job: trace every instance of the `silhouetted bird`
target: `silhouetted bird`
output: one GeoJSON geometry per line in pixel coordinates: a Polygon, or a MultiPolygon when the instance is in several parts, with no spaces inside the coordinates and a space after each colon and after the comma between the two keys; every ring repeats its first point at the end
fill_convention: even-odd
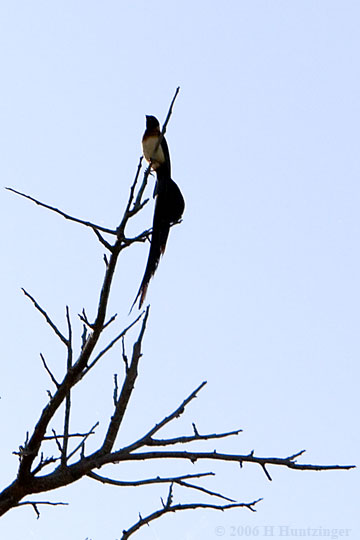
{"type": "Polygon", "coordinates": [[[147,264],[139,290],[131,308],[132,309],[140,295],[139,306],[140,309],[145,299],[150,280],[155,273],[161,257],[164,253],[171,225],[180,220],[184,211],[185,203],[182,195],[177,185],[171,178],[171,166],[169,148],[164,137],[155,153],[155,151],[161,132],[158,120],[153,116],[146,116],[146,128],[142,140],[143,153],[145,158],[156,172],[157,178],[156,186],[154,192],[156,198],[152,230],[151,244],[147,264]]]}

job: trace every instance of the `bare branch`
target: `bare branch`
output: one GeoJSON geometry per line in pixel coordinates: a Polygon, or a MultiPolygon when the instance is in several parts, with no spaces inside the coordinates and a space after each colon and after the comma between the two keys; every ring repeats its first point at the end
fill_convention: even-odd
{"type": "Polygon", "coordinates": [[[87,474],[87,476],[104,484],[108,484],[123,487],[135,487],[152,484],[161,483],[179,483],[186,480],[191,479],[200,478],[210,476],[216,476],[213,472],[190,474],[172,477],[156,477],[147,479],[130,481],[117,480],[102,476],[92,471],[87,474]]]}
{"type": "MultiPolygon", "coordinates": [[[[118,237],[123,237],[125,228],[127,221],[135,212],[135,204],[132,212],[130,209],[134,199],[134,195],[137,183],[140,173],[142,165],[143,156],[141,156],[138,164],[137,169],[133,183],[130,189],[130,192],[128,202],[124,212],[124,214],[120,224],[117,229],[117,233],[118,237]]],[[[141,193],[140,198],[138,195],[137,200],[139,201],[139,205],[142,195],[141,193]]]]}
{"type": "Polygon", "coordinates": [[[262,467],[264,472],[266,476],[269,481],[272,481],[272,479],[269,473],[266,468],[266,465],[264,464],[262,464],[262,467]]]}
{"type": "Polygon", "coordinates": [[[223,494],[210,490],[200,486],[183,481],[176,481],[178,482],[174,482],[184,487],[194,489],[204,493],[208,495],[217,497],[230,502],[235,502],[235,500],[223,495],[223,494]]]}
{"type": "Polygon", "coordinates": [[[143,315],[143,320],[140,332],[138,338],[133,347],[133,352],[130,366],[126,373],[124,382],[117,402],[115,407],[115,411],[111,418],[107,432],[102,446],[100,450],[100,454],[105,454],[111,451],[113,446],[128,404],[134,387],[137,376],[137,369],[141,354],[141,347],[144,334],[149,313],[149,305],[143,315]]]}
{"type": "MultiPolygon", "coordinates": [[[[94,428],[95,427],[97,427],[98,423],[88,432],[84,433],[72,433],[68,434],[68,438],[83,438],[86,436],[87,436],[91,435],[95,433],[94,428]]],[[[44,436],[43,438],[44,442],[46,440],[51,440],[55,439],[55,436],[44,436]]],[[[58,439],[60,439],[64,438],[64,435],[56,435],[57,440],[58,439]]]]}
{"type": "Polygon", "coordinates": [[[195,435],[187,436],[182,436],[169,439],[157,439],[151,438],[146,441],[146,446],[164,446],[176,444],[184,444],[195,441],[204,440],[225,438],[225,437],[237,435],[244,430],[240,429],[229,432],[208,434],[200,435],[196,429],[195,435]]]}
{"type": "Polygon", "coordinates": [[[295,461],[295,457],[296,458],[302,455],[306,452],[306,450],[302,450],[292,455],[287,457],[288,461],[289,460],[295,461]]]}
{"type": "MultiPolygon", "coordinates": [[[[121,339],[125,336],[128,331],[137,323],[142,316],[143,316],[144,312],[142,312],[136,319],[110,342],[95,358],[87,367],[85,371],[83,372],[82,377],[86,375],[90,369],[92,369],[94,366],[100,359],[103,356],[121,339]]],[[[104,329],[110,322],[110,321],[102,328],[104,329]]]]}
{"type": "Polygon", "coordinates": [[[87,315],[84,307],[81,314],[78,314],[78,316],[80,319],[86,326],[87,327],[92,330],[94,325],[88,320],[87,315]]]}
{"type": "Polygon", "coordinates": [[[150,234],[151,236],[152,229],[147,229],[141,233],[137,236],[132,238],[124,238],[123,240],[123,244],[124,246],[128,246],[134,243],[140,242],[144,242],[148,240],[149,240],[150,234]]]}
{"type": "Polygon", "coordinates": [[[103,329],[104,330],[113,322],[114,322],[117,316],[117,313],[116,313],[108,320],[110,321],[108,321],[104,324],[103,329]]]}
{"type": "MultiPolygon", "coordinates": [[[[62,466],[66,466],[67,456],[68,439],[70,420],[71,398],[71,389],[69,388],[66,396],[65,403],[64,426],[64,434],[62,450],[61,455],[61,462],[62,466]]],[[[68,333],[67,346],[68,350],[67,359],[67,373],[71,371],[73,355],[72,346],[72,329],[69,308],[70,307],[66,306],[66,316],[68,327],[68,333]]]]}
{"type": "Polygon", "coordinates": [[[106,456],[102,464],[121,461],[159,459],[182,459],[189,460],[193,463],[199,460],[205,459],[208,460],[238,462],[241,466],[244,463],[254,463],[259,465],[263,468],[264,466],[273,465],[282,466],[296,470],[311,470],[315,471],[332,470],[349,470],[356,467],[355,465],[325,465],[303,464],[298,463],[292,459],[287,458],[265,457],[258,457],[251,453],[246,455],[236,454],[229,454],[219,453],[215,451],[209,452],[169,451],[139,452],[133,453],[129,453],[129,448],[134,449],[131,447],[127,447],[123,449],[106,456]]]}
{"type": "Polygon", "coordinates": [[[171,483],[169,487],[169,490],[167,500],[165,505],[163,506],[166,507],[170,507],[173,501],[173,483],[171,483]]]}
{"type": "Polygon", "coordinates": [[[246,508],[253,512],[257,510],[253,507],[263,499],[258,499],[250,503],[235,503],[224,505],[219,505],[199,503],[185,504],[181,504],[165,506],[162,508],[143,518],[139,515],[139,521],[126,531],[124,529],[121,540],[126,540],[133,534],[145,525],[148,525],[152,521],[159,518],[168,513],[192,509],[210,509],[223,511],[225,510],[237,508],[246,508]]]}
{"type": "Polygon", "coordinates": [[[20,290],[22,290],[25,296],[29,298],[37,310],[42,314],[46,321],[50,326],[61,341],[67,346],[68,346],[68,341],[53,322],[52,321],[45,310],[41,307],[31,295],[23,288],[20,290]]]}
{"type": "Polygon", "coordinates": [[[40,353],[40,357],[42,361],[43,365],[45,369],[49,375],[52,381],[56,387],[57,389],[59,386],[59,384],[48,367],[44,357],[42,353],[40,353]]]}
{"type": "Polygon", "coordinates": [[[59,460],[61,458],[55,458],[52,456],[48,458],[43,459],[43,454],[41,454],[41,456],[40,460],[38,464],[32,472],[33,477],[45,467],[50,464],[52,464],[59,460]]]}
{"type": "Polygon", "coordinates": [[[200,491],[208,495],[218,497],[231,502],[235,502],[234,500],[219,493],[207,489],[203,487],[186,482],[186,480],[208,476],[214,476],[214,473],[202,473],[190,475],[184,475],[176,477],[171,477],[163,478],[159,477],[134,481],[125,481],[117,480],[101,476],[91,471],[87,476],[104,484],[108,484],[123,487],[135,487],[152,484],[164,483],[177,484],[184,487],[200,491]]]}
{"type": "Polygon", "coordinates": [[[40,505],[61,506],[65,506],[69,504],[70,503],[61,502],[41,501],[22,501],[24,502],[19,502],[14,506],[23,506],[28,505],[32,506],[36,514],[38,520],[40,517],[40,513],[37,507],[40,505]]]}
{"type": "Polygon", "coordinates": [[[118,389],[117,374],[114,374],[114,387],[113,398],[114,406],[116,406],[118,399],[118,389]]]}
{"type": "Polygon", "coordinates": [[[97,421],[90,430],[90,431],[83,436],[83,439],[75,448],[69,455],[67,459],[69,460],[72,456],[76,454],[77,451],[83,447],[84,447],[85,442],[89,436],[95,433],[94,429],[95,430],[98,427],[99,423],[98,421],[97,421]]]}
{"type": "Polygon", "coordinates": [[[44,203],[26,194],[9,187],[6,187],[5,189],[27,199],[31,200],[31,201],[40,206],[56,213],[60,215],[66,219],[83,225],[109,234],[116,235],[116,231],[108,228],[103,227],[94,223],[77,218],[66,213],[57,208],[44,203]]]}
{"type": "Polygon", "coordinates": [[[181,416],[185,410],[186,405],[194,399],[197,395],[197,393],[208,383],[205,381],[203,381],[182,403],[176,410],[157,424],[147,433],[137,441],[129,446],[122,449],[122,451],[130,452],[142,446],[147,445],[148,441],[152,441],[152,435],[158,431],[168,423],[172,421],[173,419],[181,416]]]}
{"type": "Polygon", "coordinates": [[[127,354],[126,356],[125,344],[125,340],[123,335],[122,340],[122,356],[125,366],[125,372],[127,372],[129,368],[128,359],[127,354]]]}
{"type": "Polygon", "coordinates": [[[158,148],[159,147],[164,136],[165,135],[168,123],[172,114],[173,107],[176,99],[180,90],[180,87],[177,87],[174,96],[170,105],[168,113],[162,128],[162,131],[157,145],[154,150],[153,155],[155,155],[158,148]]]}
{"type": "Polygon", "coordinates": [[[110,251],[112,251],[112,245],[108,242],[106,241],[97,228],[93,227],[92,229],[95,234],[100,242],[104,247],[110,251]]]}
{"type": "Polygon", "coordinates": [[[58,437],[55,430],[53,429],[52,428],[53,436],[57,446],[60,453],[61,455],[62,453],[62,447],[58,437]]]}

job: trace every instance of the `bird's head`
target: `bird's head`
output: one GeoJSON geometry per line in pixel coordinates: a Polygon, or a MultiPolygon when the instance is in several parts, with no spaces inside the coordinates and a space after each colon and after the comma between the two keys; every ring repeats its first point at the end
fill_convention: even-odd
{"type": "Polygon", "coordinates": [[[150,130],[153,129],[159,128],[160,125],[159,122],[156,117],[150,115],[146,115],[146,128],[150,130]]]}

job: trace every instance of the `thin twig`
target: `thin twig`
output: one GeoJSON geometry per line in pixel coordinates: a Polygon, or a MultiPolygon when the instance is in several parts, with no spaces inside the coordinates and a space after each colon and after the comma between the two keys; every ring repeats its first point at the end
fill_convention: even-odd
{"type": "Polygon", "coordinates": [[[129,368],[126,373],[124,381],[119,397],[115,406],[115,410],[111,418],[107,432],[102,446],[100,452],[103,454],[110,452],[114,444],[123,418],[133,390],[137,376],[138,363],[141,356],[141,348],[147,321],[149,314],[149,305],[143,314],[143,320],[140,332],[137,340],[134,344],[131,362],[129,368]]]}
{"type": "Polygon", "coordinates": [[[115,313],[103,326],[103,330],[104,330],[113,322],[114,322],[117,316],[117,313],[115,313]]]}
{"type": "Polygon", "coordinates": [[[6,187],[5,189],[23,197],[30,200],[36,204],[60,215],[66,219],[83,225],[109,234],[116,235],[116,231],[96,224],[89,221],[83,220],[70,215],[57,208],[42,202],[29,195],[9,187],[6,187]]]}
{"type": "Polygon", "coordinates": [[[174,483],[176,483],[184,487],[193,489],[199,491],[208,495],[213,496],[220,498],[229,502],[235,502],[235,500],[226,496],[222,494],[205,488],[200,486],[183,481],[178,481],[174,483]]]}
{"type": "Polygon", "coordinates": [[[258,457],[251,453],[246,455],[236,454],[228,454],[220,453],[215,451],[209,452],[169,451],[139,452],[129,452],[130,446],[104,457],[104,459],[101,464],[110,463],[115,463],[119,461],[147,460],[152,459],[185,459],[194,463],[199,460],[208,459],[216,461],[246,463],[254,463],[260,465],[261,467],[271,465],[283,466],[295,470],[311,470],[315,471],[332,470],[349,470],[356,467],[355,465],[325,465],[301,464],[289,458],[263,457],[258,457]]]}
{"type": "Polygon", "coordinates": [[[206,434],[202,435],[197,432],[193,435],[187,436],[182,436],[169,439],[155,439],[151,437],[146,442],[146,446],[164,446],[176,444],[184,444],[195,441],[204,440],[225,438],[226,437],[237,435],[244,430],[240,429],[229,432],[221,433],[206,434]]]}
{"type": "Polygon", "coordinates": [[[98,420],[93,426],[89,432],[83,436],[83,439],[68,456],[67,460],[70,460],[71,457],[76,454],[77,451],[82,447],[83,447],[85,442],[90,435],[94,434],[94,430],[98,427],[99,423],[98,420]]]}
{"type": "Polygon", "coordinates": [[[22,501],[24,502],[19,502],[14,506],[23,506],[28,505],[32,506],[36,514],[38,520],[40,517],[40,513],[38,509],[38,505],[62,506],[66,506],[70,503],[61,502],[41,501],[22,501]]]}
{"type": "Polygon", "coordinates": [[[218,497],[231,502],[235,502],[234,500],[221,494],[197,485],[189,483],[185,480],[209,476],[214,476],[214,473],[202,473],[190,475],[186,475],[175,477],[162,478],[160,477],[135,481],[125,481],[117,480],[101,476],[91,471],[87,476],[102,483],[122,487],[135,487],[152,484],[163,483],[177,484],[184,487],[200,491],[208,495],[218,497]]]}
{"type": "MultiPolygon", "coordinates": [[[[86,375],[90,369],[92,369],[95,365],[100,359],[103,356],[121,339],[125,336],[128,331],[137,323],[142,316],[143,316],[144,312],[142,312],[136,319],[110,342],[95,358],[87,367],[85,371],[83,372],[82,377],[86,375]]],[[[104,325],[103,329],[107,326],[105,325],[104,325]]]]}
{"type": "Polygon", "coordinates": [[[173,411],[169,416],[165,417],[162,421],[157,424],[148,432],[136,442],[122,449],[125,452],[131,452],[134,450],[147,445],[147,441],[152,441],[152,435],[154,434],[171,421],[175,418],[180,417],[183,413],[187,404],[197,397],[198,392],[207,384],[207,381],[203,381],[181,404],[178,408],[173,411]]]}
{"type": "Polygon", "coordinates": [[[235,502],[234,500],[221,494],[197,485],[189,483],[185,480],[198,478],[206,476],[214,476],[214,473],[203,473],[184,475],[176,477],[170,477],[166,478],[162,477],[157,477],[148,479],[133,481],[122,481],[104,477],[92,471],[87,476],[102,483],[122,487],[136,487],[161,483],[177,484],[183,487],[200,491],[210,496],[213,496],[221,498],[230,502],[235,502]]]}
{"type": "MultiPolygon", "coordinates": [[[[68,434],[68,438],[83,438],[83,437],[91,435],[95,433],[96,432],[92,431],[93,427],[89,432],[83,433],[72,433],[68,434]]],[[[55,439],[55,436],[44,436],[43,440],[51,440],[55,439]]],[[[64,435],[57,435],[56,437],[57,439],[61,439],[64,438],[64,435]]]]}
{"type": "Polygon", "coordinates": [[[52,430],[56,444],[61,455],[62,455],[62,447],[58,437],[55,430],[53,428],[52,430]]]}
{"type": "MultiPolygon", "coordinates": [[[[67,459],[68,437],[70,421],[71,399],[71,388],[69,388],[65,401],[64,426],[64,434],[62,450],[61,455],[61,465],[65,467],[67,459]]],[[[67,362],[66,370],[68,374],[71,370],[72,364],[73,353],[72,348],[72,329],[69,308],[70,307],[66,306],[66,317],[68,328],[68,337],[67,341],[68,345],[67,362]]]]}
{"type": "Polygon", "coordinates": [[[37,310],[42,314],[46,321],[48,323],[55,333],[59,338],[66,346],[67,348],[68,344],[68,340],[65,337],[59,330],[57,327],[50,318],[47,313],[27,291],[23,288],[20,290],[22,290],[25,296],[29,298],[37,310]]]}
{"type": "MultiPolygon", "coordinates": [[[[141,156],[138,164],[134,180],[131,186],[130,191],[128,202],[126,207],[120,224],[117,229],[117,233],[118,237],[123,238],[124,234],[125,226],[129,217],[135,213],[135,209],[131,210],[130,209],[134,199],[134,195],[137,183],[140,173],[142,165],[143,156],[141,156]]],[[[137,196],[137,200],[139,200],[138,206],[139,206],[142,194],[139,199],[139,196],[137,196]]]]}
{"type": "Polygon", "coordinates": [[[250,503],[234,503],[226,505],[219,505],[199,503],[169,505],[162,508],[143,518],[140,516],[138,522],[127,530],[124,530],[121,540],[126,540],[133,534],[142,527],[149,524],[152,521],[161,517],[167,513],[181,511],[181,510],[198,509],[210,509],[223,511],[225,510],[237,508],[246,508],[253,512],[256,512],[254,506],[263,499],[258,499],[250,503]]]}
{"type": "Polygon", "coordinates": [[[122,340],[122,356],[125,366],[125,372],[127,372],[129,368],[128,358],[126,354],[125,343],[125,339],[123,335],[122,340]]]}
{"type": "Polygon", "coordinates": [[[36,466],[32,472],[33,477],[45,467],[50,464],[55,463],[57,460],[58,462],[60,458],[54,458],[53,456],[49,458],[44,459],[43,456],[42,454],[41,457],[40,461],[37,466],[36,466]]]}
{"type": "Polygon", "coordinates": [[[118,399],[118,387],[117,374],[114,374],[114,383],[113,400],[114,406],[116,406],[118,399]]]}
{"type": "Polygon", "coordinates": [[[213,472],[200,473],[183,475],[172,477],[159,477],[159,476],[152,478],[140,480],[127,481],[121,480],[117,480],[102,476],[92,471],[87,474],[87,476],[104,484],[108,484],[123,487],[135,487],[152,484],[161,483],[170,483],[184,481],[191,479],[195,479],[210,476],[216,476],[213,472]]]}
{"type": "Polygon", "coordinates": [[[40,357],[42,361],[43,365],[45,369],[49,375],[53,383],[56,387],[57,389],[59,386],[59,384],[52,373],[48,367],[44,357],[42,353],[40,353],[40,357]]]}
{"type": "Polygon", "coordinates": [[[104,247],[110,251],[112,251],[112,245],[108,242],[106,241],[97,228],[93,227],[92,229],[95,234],[100,242],[104,247]]]}

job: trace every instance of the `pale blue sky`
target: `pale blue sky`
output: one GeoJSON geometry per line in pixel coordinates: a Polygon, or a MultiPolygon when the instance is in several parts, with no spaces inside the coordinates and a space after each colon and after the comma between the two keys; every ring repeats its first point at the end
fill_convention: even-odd
{"type": "MultiPolygon", "coordinates": [[[[0,51],[2,80],[0,106],[1,183],[26,192],[75,215],[113,228],[118,224],[138,162],[145,114],[154,114],[163,122],[176,86],[182,87],[167,132],[174,177],[187,200],[183,223],[171,231],[168,247],[148,294],[151,310],[139,378],[121,444],[142,433],[174,408],[205,378],[209,383],[183,417],[167,433],[188,433],[194,420],[201,432],[243,428],[245,433],[216,446],[230,452],[285,456],[307,448],[303,462],[357,464],[359,452],[358,416],[360,297],[359,129],[360,123],[359,2],[325,0],[192,2],[20,1],[0,4],[0,51]]],[[[0,392],[2,487],[12,480],[18,462],[13,454],[34,424],[45,402],[50,384],[39,362],[40,350],[60,375],[64,362],[63,351],[19,290],[25,286],[62,326],[65,304],[69,304],[74,320],[84,306],[93,315],[103,274],[102,248],[89,232],[3,190],[0,199],[2,224],[1,247],[4,258],[1,278],[3,346],[0,392]]],[[[265,525],[351,529],[351,538],[359,537],[358,471],[310,473],[270,468],[271,484],[259,468],[248,466],[241,471],[233,465],[216,467],[217,479],[205,484],[243,502],[264,496],[256,514],[241,510],[226,513],[190,512],[164,518],[134,537],[140,540],[216,540],[215,527],[223,527],[227,539],[235,527],[258,525],[261,539],[265,525]]],[[[85,480],[47,497],[70,502],[69,508],[44,508],[39,521],[29,507],[12,511],[0,521],[0,538],[48,540],[115,540],[138,516],[155,510],[166,488],[121,491],[85,480]]],[[[79,407],[72,424],[80,431],[111,415],[113,372],[123,369],[116,351],[75,395],[79,407]]],[[[114,283],[111,310],[119,313],[116,331],[130,322],[127,314],[142,277],[148,248],[139,244],[122,259],[114,283]]],[[[105,470],[119,478],[137,478],[142,474],[193,472],[189,464],[166,464],[105,470]]],[[[130,227],[134,234],[151,225],[153,207],[149,206],[130,227]]],[[[176,489],[176,502],[186,502],[190,494],[176,489]]],[[[206,463],[197,470],[215,469],[206,463]]]]}

